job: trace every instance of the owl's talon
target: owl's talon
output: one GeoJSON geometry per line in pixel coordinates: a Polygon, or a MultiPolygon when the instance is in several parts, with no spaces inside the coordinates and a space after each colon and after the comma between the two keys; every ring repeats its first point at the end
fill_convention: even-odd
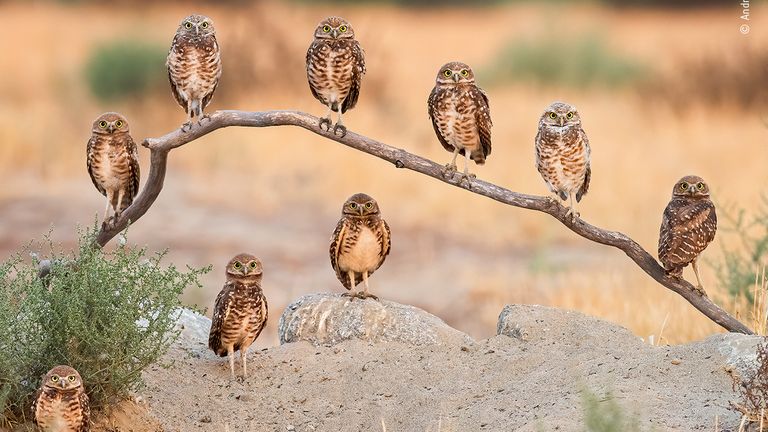
{"type": "Polygon", "coordinates": [[[347,130],[346,127],[340,124],[336,124],[333,128],[333,131],[334,135],[337,135],[337,130],[341,131],[340,139],[341,138],[342,138],[347,134],[347,130]]]}
{"type": "Polygon", "coordinates": [[[332,123],[330,118],[320,118],[318,126],[321,131],[328,132],[332,129],[331,128],[332,123]],[[323,128],[323,126],[324,125],[327,127],[323,128]]]}
{"type": "Polygon", "coordinates": [[[442,174],[444,178],[452,178],[455,173],[457,169],[456,165],[451,163],[445,164],[442,170],[442,174]]]}
{"type": "Polygon", "coordinates": [[[181,131],[186,133],[190,131],[192,129],[193,123],[191,120],[190,121],[183,123],[181,127],[181,131]]]}

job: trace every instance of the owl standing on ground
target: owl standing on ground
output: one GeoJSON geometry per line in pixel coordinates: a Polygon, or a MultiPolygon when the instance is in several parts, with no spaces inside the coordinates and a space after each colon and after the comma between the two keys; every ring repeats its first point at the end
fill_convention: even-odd
{"type": "Polygon", "coordinates": [[[209,337],[209,348],[221,357],[228,356],[230,365],[232,379],[235,379],[234,364],[234,352],[239,350],[243,369],[243,378],[247,377],[247,351],[250,346],[259,336],[266,324],[268,316],[268,304],[261,287],[263,268],[259,259],[249,254],[239,254],[230,260],[226,268],[226,283],[216,298],[209,337]]]}
{"type": "Polygon", "coordinates": [[[709,188],[702,178],[697,176],[686,176],[679,180],[673,188],[672,197],[663,214],[658,249],[658,256],[667,274],[682,279],[683,268],[691,263],[697,280],[697,288],[704,296],[706,294],[702,285],[697,265],[698,257],[707,246],[714,239],[717,227],[717,220],[715,207],[710,198],[709,188]]]}
{"type": "Polygon", "coordinates": [[[369,286],[368,279],[371,274],[382,265],[390,250],[390,230],[388,225],[382,217],[377,202],[371,197],[361,192],[352,196],[344,203],[341,217],[331,238],[330,253],[331,264],[340,282],[350,291],[362,281],[364,285],[364,291],[356,293],[347,293],[343,295],[364,299],[369,297],[378,300],[376,296],[369,294],[369,286]]]}
{"type": "Polygon", "coordinates": [[[452,175],[456,170],[456,160],[458,155],[466,156],[462,178],[468,181],[476,175],[470,174],[468,168],[470,157],[477,165],[483,165],[491,150],[491,120],[488,97],[475,83],[474,73],[468,65],[460,62],[452,62],[444,65],[437,74],[436,83],[428,99],[428,112],[435,132],[440,142],[446,150],[453,153],[453,160],[445,166],[444,173],[452,175]]]}
{"type": "Polygon", "coordinates": [[[567,216],[578,217],[574,201],[579,202],[588,190],[591,176],[590,159],[590,148],[588,139],[583,129],[578,111],[572,105],[562,102],[554,102],[546,109],[539,122],[539,128],[535,140],[536,166],[550,190],[564,201],[570,200],[567,216]]]}
{"type": "Polygon", "coordinates": [[[174,97],[191,119],[182,126],[182,130],[191,128],[193,119],[197,118],[198,123],[204,118],[209,117],[202,112],[208,105],[218,85],[222,72],[222,66],[219,46],[216,39],[216,35],[212,20],[206,16],[196,15],[190,15],[182,21],[174,37],[166,62],[171,87],[174,97]]]}
{"type": "Polygon", "coordinates": [[[72,367],[61,365],[53,368],[46,374],[33,402],[34,423],[44,432],[88,432],[90,428],[90,416],[89,399],[85,392],[80,374],[72,367]]]}
{"type": "Polygon", "coordinates": [[[307,76],[312,95],[328,108],[326,117],[320,119],[319,129],[330,131],[332,123],[331,115],[334,111],[338,113],[338,121],[333,128],[334,135],[338,130],[342,137],[347,133],[342,121],[342,114],[355,106],[358,100],[363,75],[366,71],[363,50],[355,39],[354,30],[348,22],[340,17],[333,16],[325,19],[317,27],[314,34],[314,40],[307,51],[306,60],[307,76]]]}
{"type": "Polygon", "coordinates": [[[106,224],[110,206],[114,211],[115,220],[127,208],[131,205],[139,189],[140,170],[139,165],[137,147],[129,133],[129,126],[127,120],[121,114],[109,112],[102,115],[94,121],[92,128],[92,135],[87,144],[87,169],[94,185],[101,194],[107,197],[107,201],[104,218],[106,224]]]}

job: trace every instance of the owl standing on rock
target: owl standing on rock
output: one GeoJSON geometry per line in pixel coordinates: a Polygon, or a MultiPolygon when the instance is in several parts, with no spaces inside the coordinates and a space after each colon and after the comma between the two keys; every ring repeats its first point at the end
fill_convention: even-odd
{"type": "Polygon", "coordinates": [[[204,108],[209,104],[221,78],[222,68],[220,53],[212,20],[206,16],[196,15],[190,15],[182,21],[175,35],[166,61],[172,92],[179,105],[185,110],[190,119],[182,127],[183,131],[192,127],[192,121],[197,117],[198,123],[207,116],[203,112],[204,108]]]}
{"type": "Polygon", "coordinates": [[[377,202],[371,197],[362,193],[358,193],[349,198],[344,204],[341,217],[331,238],[330,253],[331,264],[340,282],[349,290],[353,290],[360,282],[364,282],[364,292],[352,293],[345,293],[344,296],[357,297],[362,299],[369,298],[379,299],[368,292],[369,288],[368,277],[382,265],[390,250],[390,230],[388,225],[381,215],[377,202]]]}
{"type": "Polygon", "coordinates": [[[332,128],[335,135],[338,130],[342,137],[347,133],[342,121],[342,114],[356,105],[359,95],[363,75],[366,71],[363,50],[355,39],[354,31],[349,23],[342,18],[333,16],[325,19],[317,27],[314,34],[314,40],[307,51],[306,60],[307,76],[312,95],[328,108],[326,117],[320,119],[319,129],[330,131],[332,128]],[[331,113],[334,111],[338,113],[338,122],[332,127],[331,113]]]}
{"type": "Polygon", "coordinates": [[[465,156],[463,177],[467,182],[476,175],[469,173],[468,167],[470,158],[478,165],[483,165],[491,150],[491,129],[492,123],[487,95],[475,83],[474,73],[468,65],[460,62],[452,62],[444,65],[437,74],[436,83],[428,99],[428,112],[438,139],[446,150],[453,153],[453,160],[445,166],[444,174],[453,174],[456,170],[456,159],[459,154],[465,156]]]}
{"type": "Polygon", "coordinates": [[[117,113],[107,112],[96,119],[92,126],[92,135],[87,144],[87,169],[94,185],[101,194],[107,197],[107,201],[103,223],[107,223],[110,206],[114,211],[115,220],[124,210],[130,206],[138,192],[140,172],[137,147],[129,133],[129,126],[126,118],[117,113]]]}
{"type": "Polygon", "coordinates": [[[71,367],[62,365],[53,368],[46,374],[33,402],[34,423],[44,432],[88,432],[90,428],[90,416],[89,399],[83,387],[83,383],[79,373],[71,367]]]}
{"type": "Polygon", "coordinates": [[[575,107],[563,102],[554,102],[546,109],[539,122],[539,128],[535,140],[536,162],[537,168],[550,190],[564,201],[570,200],[569,209],[567,215],[575,218],[579,216],[574,203],[574,198],[578,203],[588,191],[591,175],[589,142],[581,124],[580,116],[575,107]]]}
{"type": "Polygon", "coordinates": [[[697,176],[686,176],[679,180],[673,188],[672,198],[665,209],[660,230],[660,235],[658,249],[659,258],[667,274],[682,279],[683,268],[691,263],[697,280],[697,289],[706,296],[699,274],[697,266],[697,260],[699,256],[708,245],[714,239],[717,227],[717,220],[715,208],[710,198],[709,188],[702,178],[697,176]]]}
{"type": "Polygon", "coordinates": [[[234,366],[234,352],[239,350],[243,369],[243,378],[247,377],[247,351],[250,346],[259,336],[266,324],[268,317],[268,304],[261,287],[263,269],[260,260],[251,254],[239,254],[230,260],[226,268],[226,283],[216,298],[209,337],[209,348],[221,357],[228,356],[230,365],[232,379],[235,379],[234,366]]]}

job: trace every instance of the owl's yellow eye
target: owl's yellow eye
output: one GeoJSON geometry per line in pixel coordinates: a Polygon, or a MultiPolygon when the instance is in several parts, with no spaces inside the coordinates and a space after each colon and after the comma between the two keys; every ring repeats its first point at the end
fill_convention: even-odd
{"type": "Polygon", "coordinates": [[[553,112],[550,112],[548,115],[549,118],[551,119],[555,119],[557,118],[557,114],[553,112]]]}
{"type": "Polygon", "coordinates": [[[569,112],[566,114],[566,118],[570,120],[570,118],[571,120],[574,116],[573,112],[569,112]]]}
{"type": "Polygon", "coordinates": [[[462,69],[464,70],[460,70],[462,71],[460,72],[462,76],[466,77],[470,74],[469,73],[466,69],[462,69]]]}
{"type": "Polygon", "coordinates": [[[686,182],[681,182],[679,186],[680,190],[687,190],[689,188],[689,184],[686,182]]]}
{"type": "Polygon", "coordinates": [[[57,382],[59,379],[59,377],[55,375],[53,376],[51,376],[50,380],[53,382],[57,382]]]}
{"type": "Polygon", "coordinates": [[[238,269],[242,268],[242,263],[238,261],[237,261],[233,264],[233,268],[238,269]]]}
{"type": "Polygon", "coordinates": [[[443,76],[450,77],[452,75],[452,71],[450,70],[445,70],[443,74],[445,75],[443,76]]]}
{"type": "Polygon", "coordinates": [[[98,124],[101,129],[106,129],[106,128],[108,125],[106,121],[103,120],[98,123],[100,124],[98,124]]]}
{"type": "Polygon", "coordinates": [[[365,208],[370,210],[371,209],[373,208],[373,204],[372,202],[368,202],[365,204],[365,208]]]}
{"type": "Polygon", "coordinates": [[[255,261],[251,261],[253,262],[250,262],[250,268],[255,269],[257,267],[257,263],[255,261]]]}
{"type": "Polygon", "coordinates": [[[67,377],[70,382],[74,382],[76,379],[77,378],[73,375],[71,375],[67,377]]]}
{"type": "Polygon", "coordinates": [[[704,190],[705,188],[705,184],[703,182],[699,182],[696,186],[699,190],[704,190]]]}
{"type": "Polygon", "coordinates": [[[187,29],[191,29],[193,26],[194,25],[190,22],[188,21],[184,23],[184,27],[187,29]]]}
{"type": "Polygon", "coordinates": [[[201,24],[201,28],[205,29],[209,27],[209,23],[208,22],[204,22],[201,24]]]}
{"type": "Polygon", "coordinates": [[[124,122],[121,120],[117,120],[115,123],[116,128],[122,128],[124,126],[124,122]]]}
{"type": "Polygon", "coordinates": [[[324,33],[329,33],[331,31],[331,27],[328,25],[324,25],[322,29],[324,33]]]}
{"type": "Polygon", "coordinates": [[[343,25],[339,27],[339,31],[343,33],[345,33],[348,29],[346,25],[343,25]]]}
{"type": "Polygon", "coordinates": [[[358,203],[352,202],[349,205],[349,207],[352,209],[356,209],[358,205],[356,204],[358,203]]]}

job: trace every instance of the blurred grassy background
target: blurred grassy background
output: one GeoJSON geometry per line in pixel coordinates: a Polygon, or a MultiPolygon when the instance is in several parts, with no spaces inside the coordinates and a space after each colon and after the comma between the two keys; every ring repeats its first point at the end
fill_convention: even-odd
{"type": "MultiPolygon", "coordinates": [[[[0,4],[6,36],[0,43],[5,58],[0,93],[0,257],[53,228],[56,241],[74,245],[77,225],[89,225],[103,208],[103,199],[90,183],[85,167],[85,146],[93,119],[106,110],[126,114],[135,140],[161,135],[181,125],[185,116],[172,97],[165,78],[164,57],[180,19],[193,12],[213,17],[222,49],[223,77],[210,109],[297,109],[319,115],[325,109],[311,97],[305,78],[304,57],[317,22],[331,13],[349,18],[366,53],[367,67],[359,105],[344,117],[349,129],[444,163],[450,157],[437,142],[426,114],[426,100],[441,64],[457,59],[473,65],[480,86],[488,92],[492,109],[494,150],[485,166],[474,169],[481,178],[521,192],[547,194],[534,165],[533,142],[540,113],[553,100],[567,100],[578,107],[592,146],[593,183],[579,210],[589,223],[627,233],[655,255],[660,219],[676,179],[693,172],[710,181],[717,204],[755,211],[765,190],[768,128],[768,27],[753,19],[750,34],[739,33],[741,6],[734,2],[652,1],[469,2],[414,2],[386,1],[352,2],[143,2],[126,0],[105,5],[100,2],[7,1],[0,4]]],[[[373,291],[382,297],[423,307],[478,338],[493,334],[497,315],[505,303],[537,303],[575,309],[621,323],[643,338],[663,331],[663,341],[678,342],[701,338],[719,330],[683,300],[651,281],[620,252],[582,240],[545,215],[513,209],[392,166],[295,128],[221,130],[171,153],[166,186],[155,205],[129,232],[130,241],[156,249],[171,248],[170,260],[180,265],[215,265],[204,290],[187,291],[186,301],[210,307],[223,281],[223,266],[236,252],[251,251],[265,263],[265,289],[273,310],[270,327],[259,344],[276,344],[275,323],[283,307],[302,293],[342,290],[328,263],[327,245],[344,199],[362,190],[376,197],[393,231],[393,253],[372,280],[373,291]]],[[[704,266],[703,277],[711,295],[732,311],[745,314],[746,307],[717,286],[713,267],[704,266]]],[[[723,230],[704,256],[713,263],[722,260],[722,248],[739,240],[723,230]]],[[[148,172],[148,152],[141,148],[143,180],[148,172]]],[[[755,18],[766,3],[752,2],[755,18]]]]}

